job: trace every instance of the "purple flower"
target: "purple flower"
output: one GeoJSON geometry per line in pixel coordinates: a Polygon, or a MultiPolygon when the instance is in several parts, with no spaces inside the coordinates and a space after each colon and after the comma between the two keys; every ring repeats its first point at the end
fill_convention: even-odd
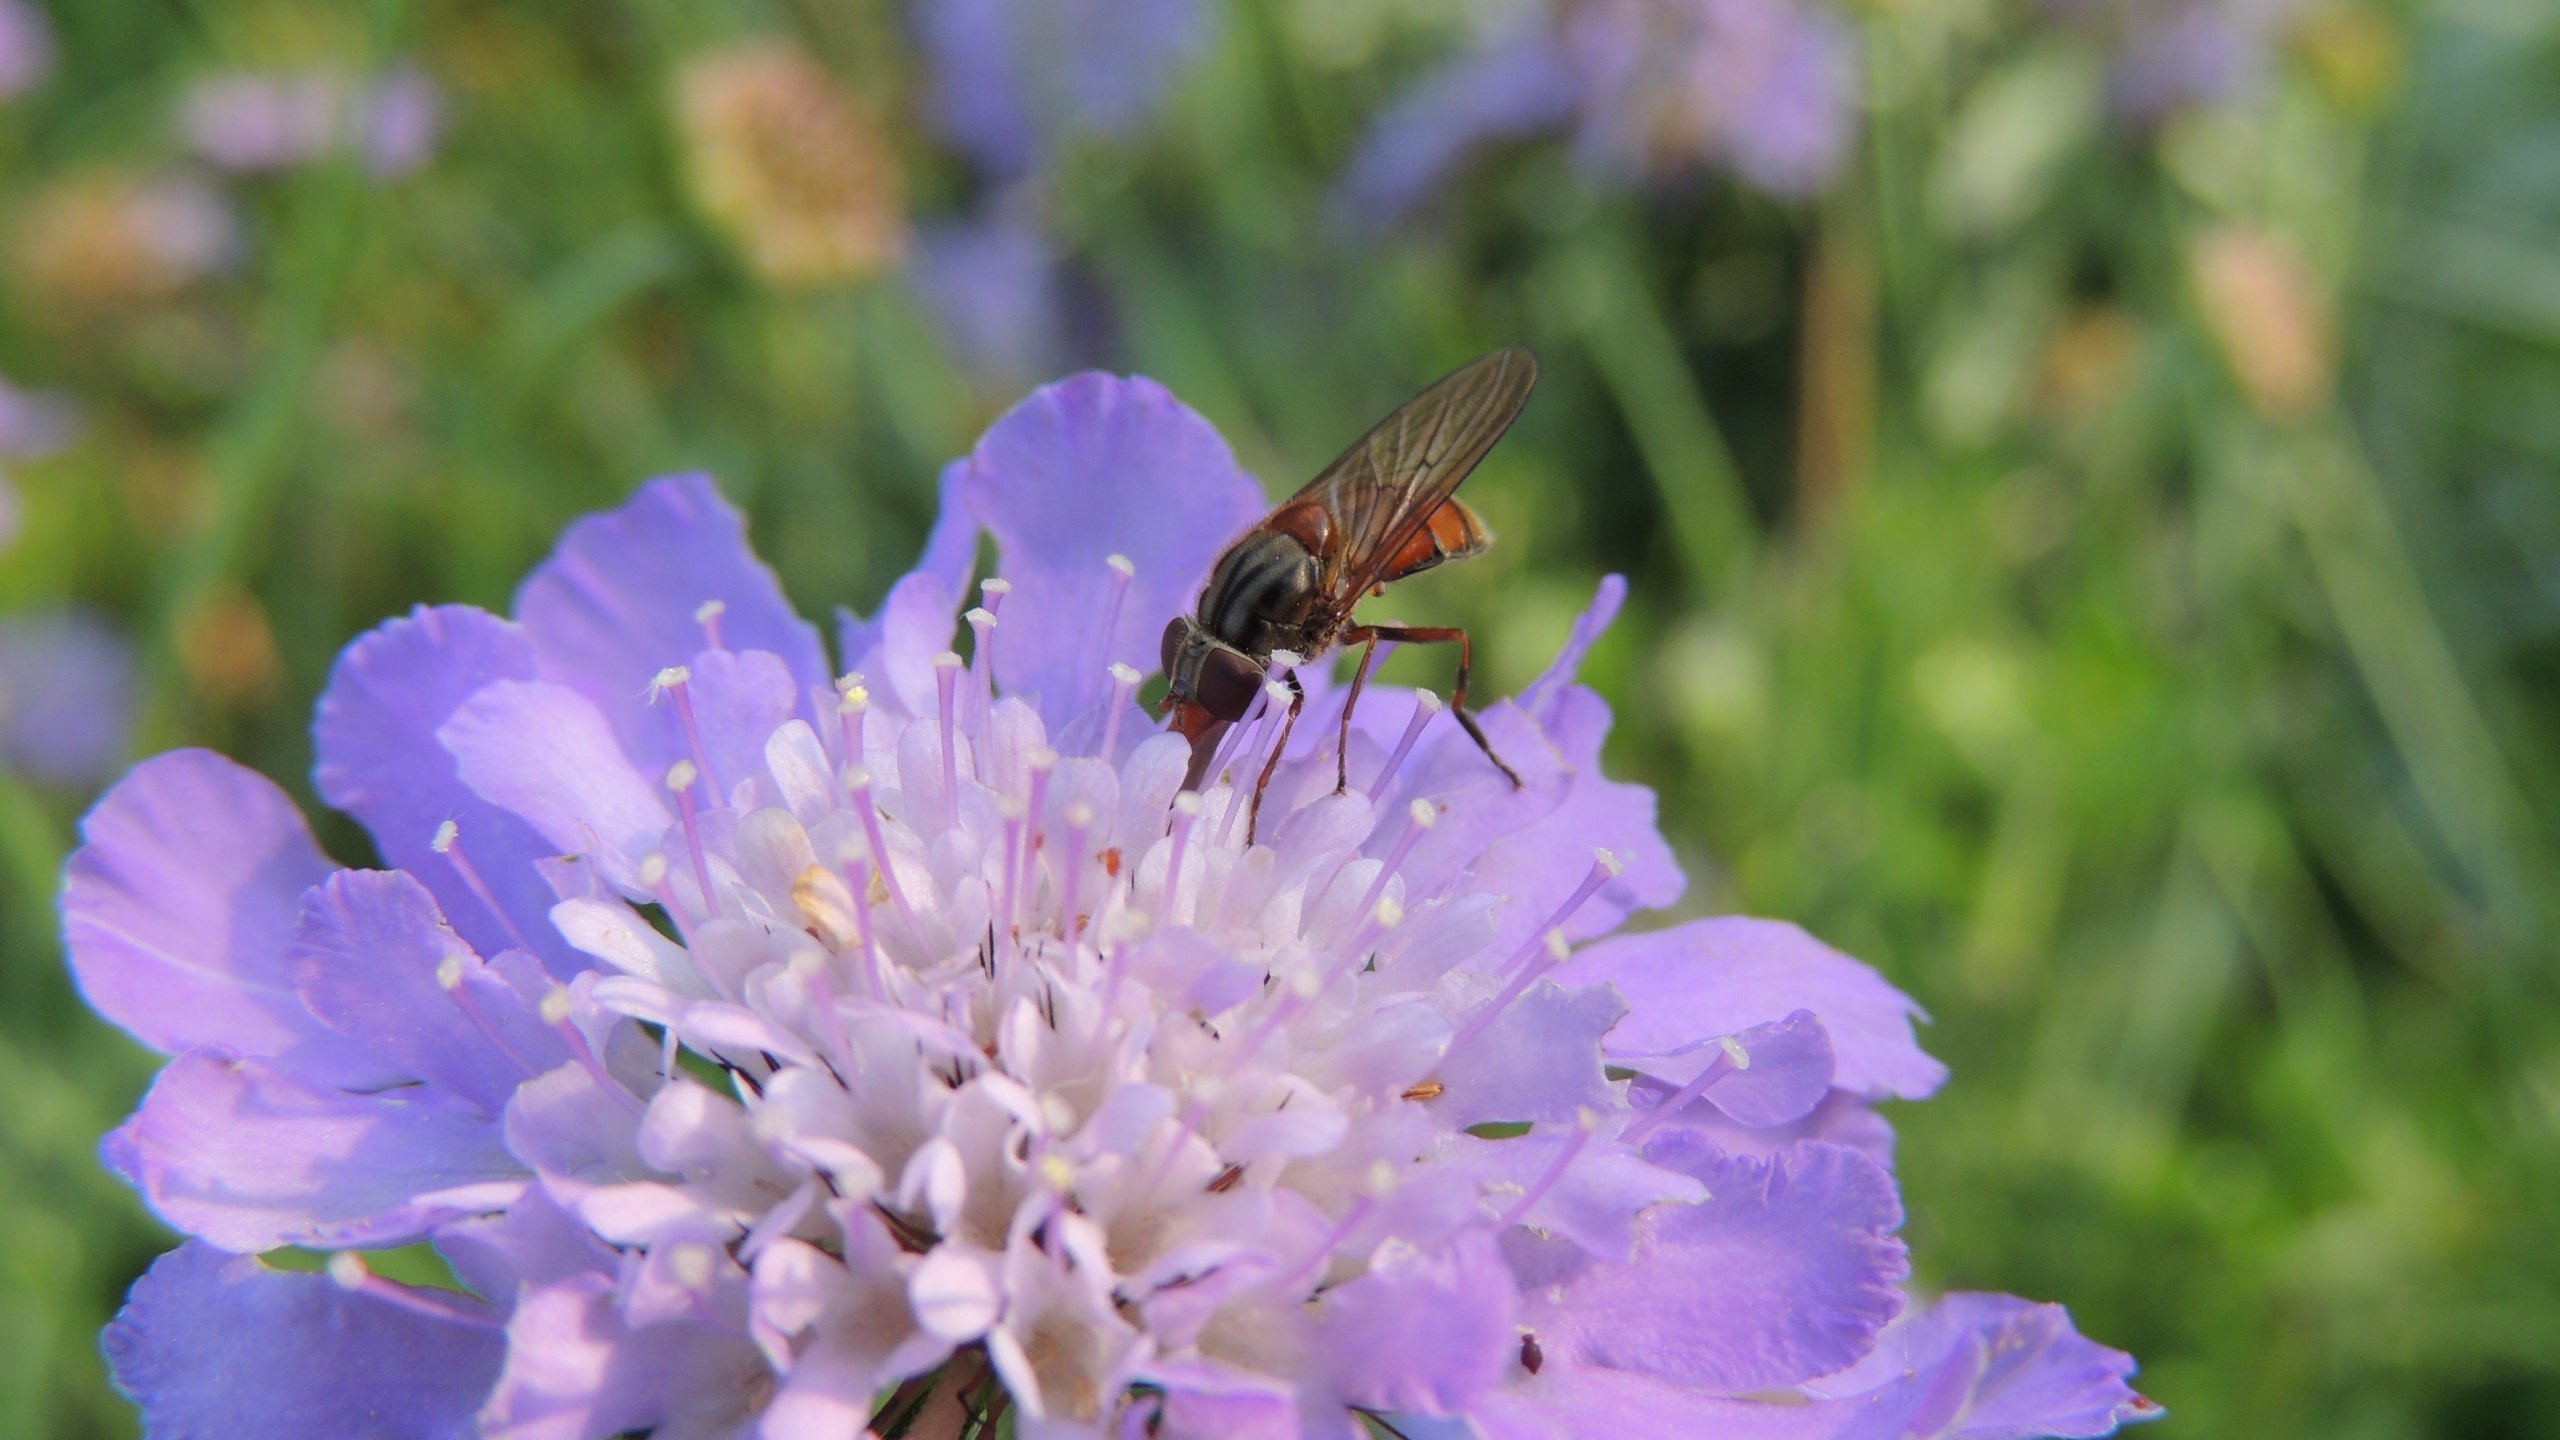
{"type": "Polygon", "coordinates": [[[1010,215],[956,221],[922,232],[912,280],[956,360],[992,387],[1019,388],[1036,376],[1053,372],[1067,347],[1058,249],[1037,227],[1010,215]]]}
{"type": "Polygon", "coordinates": [[[1507,15],[1470,51],[1423,79],[1375,123],[1343,180],[1337,204],[1364,223],[1387,224],[1417,206],[1485,145],[1569,130],[1585,167],[1620,176],[1672,176],[1713,164],[1776,196],[1803,197],[1821,190],[1847,153],[1854,127],[1854,51],[1845,26],[1810,0],[1545,0],[1507,15]]]}
{"type": "Polygon", "coordinates": [[[373,175],[390,180],[415,170],[431,156],[442,127],[441,100],[435,84],[415,65],[400,65],[365,85],[332,68],[277,73],[233,72],[200,79],[181,98],[179,125],[195,153],[221,169],[247,173],[280,172],[316,161],[343,147],[355,150],[373,175]]]}
{"type": "Polygon", "coordinates": [[[45,14],[26,0],[0,0],[0,101],[10,100],[34,88],[50,74],[56,56],[53,36],[45,14]]]}
{"type": "Polygon", "coordinates": [[[1281,758],[1257,844],[1244,843],[1244,787],[1278,739],[1272,714],[1238,724],[1203,793],[1179,793],[1189,749],[1133,704],[1157,632],[1263,500],[1212,428],[1151,382],[1084,374],[1034,393],[945,474],[943,520],[875,617],[842,617],[840,677],[707,478],[671,478],[572,528],[503,618],[465,607],[424,608],[361,639],[340,660],[316,722],[320,794],[369,826],[392,871],[339,870],[273,783],[201,750],[146,761],[91,812],[64,886],[71,963],[91,1004],[171,1060],[103,1154],[189,1242],[142,1281],[106,1339],[117,1377],[155,1432],[339,1436],[395,1413],[414,1435],[840,1437],[915,1411],[925,1434],[1002,1406],[1025,1437],[1353,1436],[1369,1414],[1415,1433],[1533,1436],[2095,1435],[2143,1412],[2124,1357],[2078,1338],[2055,1308],[1966,1296],[1915,1319],[1905,1308],[1901,1208],[1874,1100],[1927,1095],[1944,1075],[1914,1044],[1912,1003],[1869,970],[1781,924],[1732,919],[1605,939],[1682,890],[1647,792],[1599,772],[1608,708],[1575,675],[1624,597],[1611,578],[1548,675],[1482,720],[1525,784],[1507,783],[1428,696],[1375,692],[1349,725],[1348,790],[1334,793],[1342,688],[1310,671],[1310,713],[1281,758]],[[371,1273],[359,1251],[425,1240],[448,1258],[461,1289],[403,1287],[371,1273]],[[335,1252],[326,1281],[239,1258],[287,1244],[335,1252]],[[981,535],[1001,562],[962,616],[981,535]]]}
{"type": "Polygon", "coordinates": [[[2067,26],[2095,33],[2112,52],[2108,86],[2110,107],[2122,120],[2138,126],[2155,125],[2182,111],[2235,102],[2246,97],[2264,81],[2282,28],[2299,0],[2048,0],[2046,9],[2067,26]]]}
{"type": "Polygon", "coordinates": [[[0,377],[0,461],[41,459],[67,448],[78,435],[80,427],[79,409],[63,392],[21,389],[0,377]]]}
{"type": "Polygon", "coordinates": [[[933,119],[946,138],[992,172],[1013,177],[1036,171],[1053,152],[1084,138],[1123,139],[1151,118],[1183,71],[1207,46],[1213,18],[1198,0],[920,0],[913,12],[931,68],[933,119]]]}
{"type": "Polygon", "coordinates": [[[28,616],[0,618],[0,761],[18,773],[55,786],[85,786],[100,782],[128,757],[138,688],[132,646],[120,632],[87,611],[72,609],[28,616]]]}

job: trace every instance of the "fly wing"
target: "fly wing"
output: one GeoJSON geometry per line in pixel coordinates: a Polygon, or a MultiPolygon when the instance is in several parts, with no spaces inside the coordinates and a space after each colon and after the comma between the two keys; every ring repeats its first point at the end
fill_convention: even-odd
{"type": "Polygon", "coordinates": [[[1321,560],[1320,589],[1346,606],[1365,591],[1498,441],[1525,405],[1538,376],[1538,362],[1528,349],[1513,347],[1490,354],[1444,377],[1384,418],[1281,507],[1316,502],[1331,515],[1334,540],[1321,560]]]}

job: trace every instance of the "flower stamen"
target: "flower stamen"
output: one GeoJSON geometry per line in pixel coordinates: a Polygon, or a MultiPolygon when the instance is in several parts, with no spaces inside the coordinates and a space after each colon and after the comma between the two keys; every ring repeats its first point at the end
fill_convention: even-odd
{"type": "Polygon", "coordinates": [[[701,831],[697,806],[692,792],[698,773],[692,762],[679,760],[670,768],[665,778],[666,787],[676,799],[682,828],[686,838],[691,863],[699,889],[705,919],[717,918],[721,912],[720,902],[714,891],[701,831]]]}
{"type": "MultiPolygon", "coordinates": [[[[1541,932],[1557,930],[1603,886],[1623,872],[1624,865],[1609,849],[1601,848],[1594,851],[1594,864],[1583,881],[1549,917],[1540,928],[1541,932]]],[[[1499,976],[1530,960],[1536,952],[1537,940],[1533,937],[1492,973],[1499,976]]]]}
{"type": "Polygon", "coordinates": [[[945,651],[935,656],[932,662],[936,677],[943,811],[942,821],[946,827],[957,826],[959,813],[956,739],[954,711],[958,676],[964,662],[955,652],[945,651]]]}
{"type": "Polygon", "coordinates": [[[1727,1075],[1749,1068],[1750,1058],[1745,1048],[1730,1036],[1719,1039],[1720,1051],[1695,1077],[1634,1121],[1619,1137],[1622,1143],[1635,1146],[1673,1115],[1702,1096],[1709,1088],[1727,1075]]]}
{"type": "Polygon", "coordinates": [[[1496,1231],[1506,1230],[1521,1223],[1529,1212],[1560,1180],[1590,1141],[1598,1126],[1599,1115],[1587,1106],[1577,1109],[1574,1128],[1549,1166],[1496,1223],[1496,1231]]]}
{"type": "Polygon", "coordinates": [[[373,1272],[359,1253],[343,1250],[332,1253],[325,1266],[330,1279],[342,1289],[387,1303],[425,1318],[486,1331],[504,1331],[505,1320],[489,1308],[454,1291],[433,1292],[392,1282],[373,1272]]]}
{"type": "MultiPolygon", "coordinates": [[[[575,1060],[607,1095],[635,1116],[646,1112],[645,1104],[609,1072],[574,1020],[574,1004],[570,990],[556,983],[546,993],[539,1006],[539,1014],[544,1023],[562,1036],[575,1060]]],[[[664,1036],[671,1050],[677,1042],[671,1025],[664,1036]]],[[[667,1071],[672,1077],[672,1065],[667,1071]]]]}
{"type": "Polygon", "coordinates": [[[715,807],[722,803],[720,790],[712,769],[689,693],[690,669],[683,666],[672,666],[661,670],[651,683],[652,698],[663,694],[671,699],[692,754],[695,767],[706,792],[705,803],[715,807]]]}
{"type": "Polygon", "coordinates": [[[458,823],[450,818],[439,825],[431,841],[432,851],[443,856],[470,893],[492,914],[514,947],[530,951],[535,948],[524,935],[509,912],[502,906],[461,847],[458,823]]]}
{"type": "Polygon", "coordinates": [[[1106,705],[1104,729],[1098,756],[1107,764],[1116,764],[1118,743],[1124,715],[1130,707],[1132,697],[1142,678],[1137,670],[1124,662],[1115,661],[1107,668],[1112,687],[1106,705]]]}
{"type": "Polygon", "coordinates": [[[722,638],[720,623],[727,607],[723,600],[711,599],[703,602],[694,612],[694,619],[705,633],[708,650],[723,651],[727,649],[722,638]]]}
{"type": "Polygon", "coordinates": [[[1444,708],[1444,704],[1436,694],[1426,688],[1417,687],[1415,710],[1397,744],[1393,749],[1378,775],[1366,792],[1371,800],[1379,798],[1392,781],[1430,723],[1444,708]]]}

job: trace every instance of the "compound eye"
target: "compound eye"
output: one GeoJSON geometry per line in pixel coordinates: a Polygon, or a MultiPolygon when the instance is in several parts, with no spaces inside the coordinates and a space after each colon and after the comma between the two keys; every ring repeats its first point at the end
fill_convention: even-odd
{"type": "Polygon", "coordinates": [[[1260,692],[1265,676],[1264,670],[1242,654],[1231,649],[1213,648],[1203,657],[1194,698],[1215,718],[1231,722],[1241,719],[1260,692]]]}
{"type": "Polygon", "coordinates": [[[1168,623],[1163,635],[1160,649],[1161,671],[1170,679],[1174,672],[1177,659],[1191,622],[1186,617],[1177,616],[1168,623]]]}

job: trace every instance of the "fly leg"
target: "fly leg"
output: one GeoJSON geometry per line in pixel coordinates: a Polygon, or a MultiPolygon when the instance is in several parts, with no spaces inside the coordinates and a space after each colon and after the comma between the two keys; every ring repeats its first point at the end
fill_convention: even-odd
{"type": "MultiPolygon", "coordinates": [[[[1496,754],[1473,714],[1465,706],[1471,663],[1471,644],[1467,631],[1458,627],[1416,627],[1386,625],[1352,627],[1342,637],[1345,644],[1365,641],[1372,646],[1382,639],[1402,644],[1421,643],[1456,643],[1459,653],[1451,709],[1462,727],[1491,763],[1518,789],[1523,784],[1518,774],[1496,754]]],[[[1352,696],[1356,699],[1359,684],[1356,680],[1352,696]]]]}
{"type": "Polygon", "coordinates": [[[1347,791],[1347,758],[1349,733],[1352,715],[1375,660],[1381,632],[1373,627],[1354,627],[1344,635],[1345,644],[1365,642],[1365,647],[1343,707],[1337,751],[1337,786],[1335,794],[1340,795],[1347,791]]]}
{"type": "Polygon", "coordinates": [[[1293,670],[1282,672],[1282,680],[1290,692],[1291,698],[1278,740],[1258,777],[1249,807],[1246,845],[1249,849],[1254,842],[1260,806],[1264,795],[1284,754],[1296,721],[1305,702],[1305,693],[1293,670]]]}

